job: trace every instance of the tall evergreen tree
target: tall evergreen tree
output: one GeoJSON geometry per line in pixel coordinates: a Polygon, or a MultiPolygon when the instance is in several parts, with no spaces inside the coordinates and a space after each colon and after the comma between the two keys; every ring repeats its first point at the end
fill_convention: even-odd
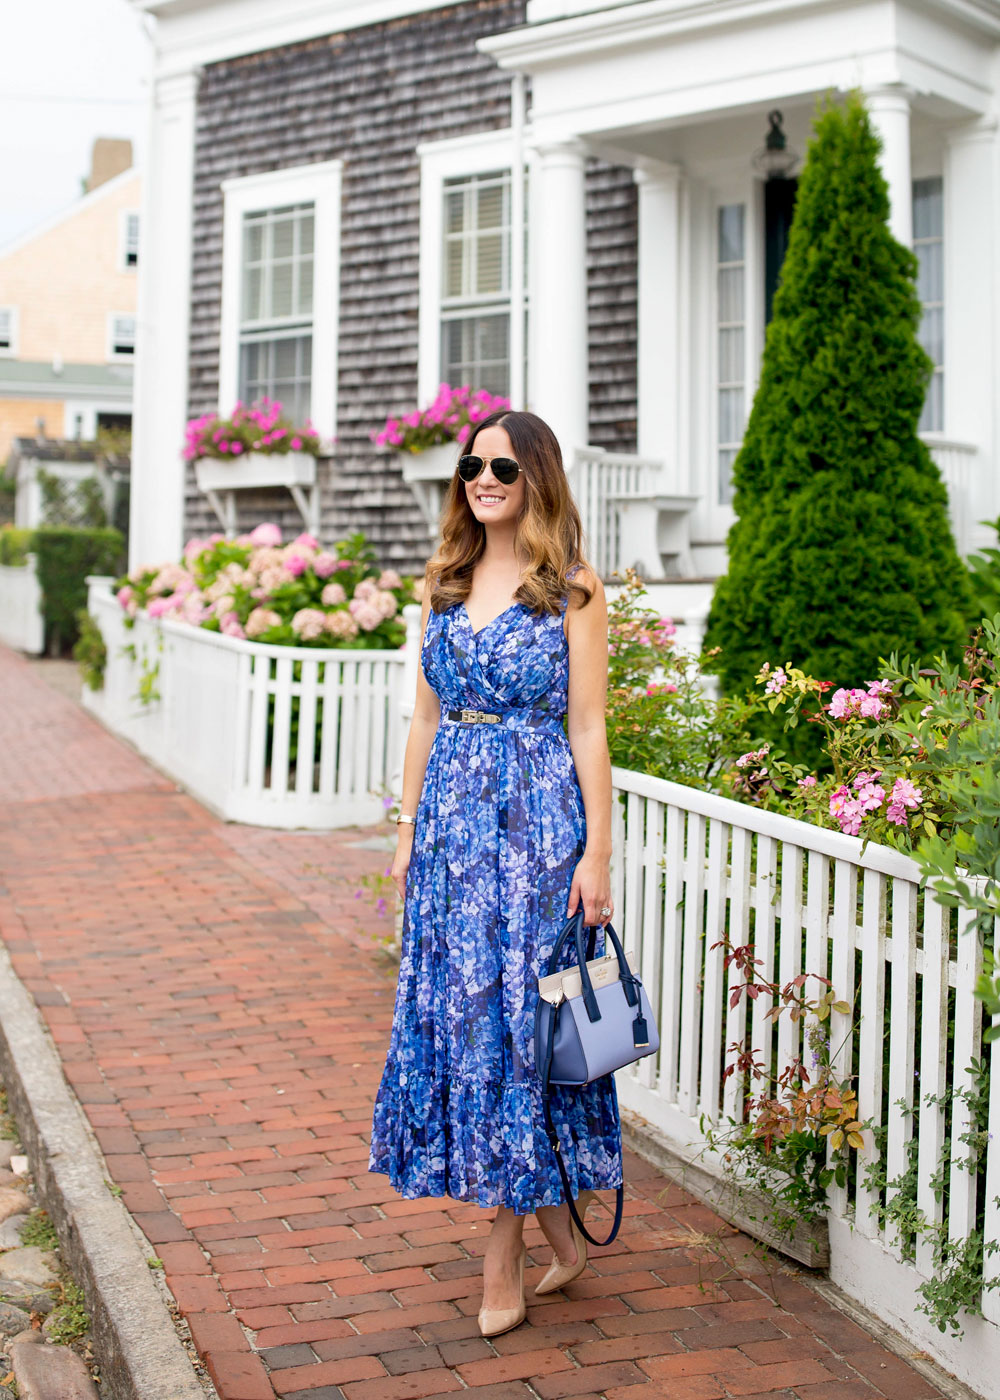
{"type": "Polygon", "coordinates": [[[717,583],[705,645],[721,649],[715,663],[726,692],[746,690],[764,662],[797,664],[813,675],[848,687],[874,678],[878,658],[895,650],[925,660],[944,649],[956,656],[965,638],[963,615],[969,608],[968,582],[950,531],[945,486],[917,430],[931,365],[916,336],[922,310],[915,291],[916,258],[888,231],[888,191],[877,161],[879,146],[860,96],[851,96],[843,108],[828,104],[819,114],[802,175],[786,259],[766,340],[760,383],[734,473],[736,520],[729,534],[729,572],[717,583]]]}

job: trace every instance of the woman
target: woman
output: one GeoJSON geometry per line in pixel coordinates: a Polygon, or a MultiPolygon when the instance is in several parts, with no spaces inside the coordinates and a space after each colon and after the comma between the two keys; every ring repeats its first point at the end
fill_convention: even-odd
{"type": "MultiPolygon", "coordinates": [[[[581,560],[581,527],[552,430],[531,413],[501,411],[470,432],[443,507],[441,547],[428,566],[417,696],[405,757],[398,845],[391,873],[405,899],[402,952],[390,1049],[375,1106],[370,1169],[386,1173],[403,1197],[443,1196],[497,1208],[484,1259],[482,1335],[498,1335],[524,1319],[524,1215],[534,1212],[556,1258],[535,1292],[550,1292],[577,1276],[586,1265],[586,1243],[572,1224],[544,1124],[532,1047],[538,980],[566,918],[582,903],[586,925],[604,925],[613,913],[610,885],[611,776],[606,737],[607,611],[601,582],[581,560]]],[[[613,1188],[621,1182],[620,1123],[611,1077],[580,1089],[553,1090],[553,1110],[563,1157],[582,1212],[593,1189],[613,1188]]]]}

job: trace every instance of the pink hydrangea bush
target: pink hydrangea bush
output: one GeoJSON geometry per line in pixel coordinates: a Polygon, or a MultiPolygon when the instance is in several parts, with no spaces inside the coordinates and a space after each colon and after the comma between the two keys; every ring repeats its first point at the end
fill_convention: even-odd
{"type": "Polygon", "coordinates": [[[474,392],[468,386],[454,387],[442,382],[434,401],[422,409],[417,409],[399,417],[388,417],[382,429],[371,435],[377,445],[417,454],[432,446],[452,442],[462,437],[467,429],[497,411],[510,409],[511,405],[507,398],[493,395],[485,390],[474,392]]]}
{"type": "Polygon", "coordinates": [[[117,597],[129,623],[142,608],[151,619],[165,618],[240,638],[274,644],[366,649],[402,646],[405,630],[400,611],[414,596],[413,582],[391,569],[377,569],[371,548],[360,533],[340,543],[335,551],[323,549],[316,538],[304,532],[285,544],[279,527],[269,522],[233,540],[217,534],[187,542],[180,562],[135,570],[117,583],[117,597]]]}
{"type": "Polygon", "coordinates": [[[193,461],[205,457],[223,460],[234,460],[249,452],[271,455],[301,452],[318,457],[321,449],[320,439],[311,422],[298,427],[284,414],[282,402],[263,397],[248,406],[239,401],[230,416],[224,420],[212,412],[190,420],[186,426],[183,458],[193,461]]]}

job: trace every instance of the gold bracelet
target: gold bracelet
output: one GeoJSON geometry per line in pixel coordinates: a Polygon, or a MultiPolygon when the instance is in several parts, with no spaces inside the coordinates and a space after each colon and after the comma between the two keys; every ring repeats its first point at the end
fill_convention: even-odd
{"type": "Polygon", "coordinates": [[[407,815],[400,813],[396,819],[396,824],[407,824],[415,826],[416,822],[415,816],[407,815]]]}

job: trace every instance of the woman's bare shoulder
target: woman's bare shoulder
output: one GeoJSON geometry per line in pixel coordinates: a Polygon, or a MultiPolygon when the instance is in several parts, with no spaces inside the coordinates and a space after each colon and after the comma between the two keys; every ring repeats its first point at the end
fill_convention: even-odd
{"type": "Polygon", "coordinates": [[[568,571],[568,577],[588,590],[590,598],[585,600],[581,594],[575,592],[570,595],[570,603],[572,607],[579,608],[585,605],[585,601],[604,600],[604,589],[602,580],[589,565],[581,562],[568,571]]]}

